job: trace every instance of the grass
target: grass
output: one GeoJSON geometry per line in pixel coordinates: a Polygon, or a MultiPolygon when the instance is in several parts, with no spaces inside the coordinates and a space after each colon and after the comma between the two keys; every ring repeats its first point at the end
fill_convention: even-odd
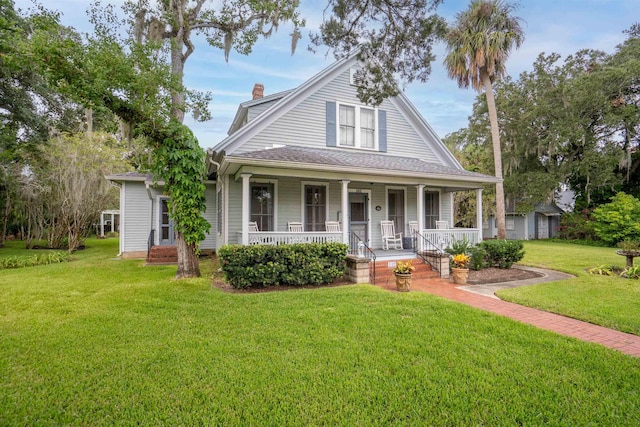
{"type": "MultiPolygon", "coordinates": [[[[633,426],[640,425],[640,360],[597,345],[581,342],[422,293],[399,294],[364,285],[251,294],[226,293],[212,287],[210,278],[174,281],[175,267],[143,267],[141,261],[112,259],[117,252],[117,243],[111,240],[93,241],[69,263],[0,272],[0,425],[362,425],[600,425],[633,426]]],[[[211,263],[203,262],[204,274],[211,274],[211,263]]]]}
{"type": "Polygon", "coordinates": [[[625,257],[616,255],[614,248],[593,247],[559,242],[540,241],[525,241],[525,255],[522,264],[558,270],[575,275],[573,279],[516,288],[497,292],[500,298],[520,304],[560,314],[636,335],[640,335],[640,281],[611,276],[592,275],[586,272],[587,268],[605,265],[616,265],[623,268],[626,262],[625,257]]]}

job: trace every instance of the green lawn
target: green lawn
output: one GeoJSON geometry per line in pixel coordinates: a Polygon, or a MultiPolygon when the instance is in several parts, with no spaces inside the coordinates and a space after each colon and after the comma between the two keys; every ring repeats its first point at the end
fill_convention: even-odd
{"type": "Polygon", "coordinates": [[[525,242],[525,255],[522,264],[558,270],[573,274],[577,278],[531,286],[527,286],[496,292],[502,299],[564,315],[622,331],[640,335],[640,281],[616,277],[593,275],[586,272],[587,268],[604,265],[616,265],[624,268],[626,258],[615,254],[615,248],[592,247],[566,243],[539,240],[525,242]]]}
{"type": "MultiPolygon", "coordinates": [[[[72,263],[0,271],[0,425],[345,425],[349,426],[390,425],[545,425],[564,426],[589,425],[640,426],[640,360],[599,346],[558,335],[422,293],[392,293],[367,285],[248,294],[226,293],[212,287],[210,278],[174,281],[175,267],[143,267],[140,261],[115,260],[117,240],[91,241],[72,263]]],[[[202,268],[210,275],[211,267],[207,260],[202,268]]]]}

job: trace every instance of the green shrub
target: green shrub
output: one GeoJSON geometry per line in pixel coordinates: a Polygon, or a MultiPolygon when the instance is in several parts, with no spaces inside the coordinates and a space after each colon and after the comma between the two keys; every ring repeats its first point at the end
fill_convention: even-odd
{"type": "Polygon", "coordinates": [[[585,209],[580,211],[563,213],[560,219],[559,236],[561,239],[575,241],[575,240],[584,241],[599,241],[594,229],[594,223],[591,217],[591,211],[585,209]]]}
{"type": "Polygon", "coordinates": [[[35,254],[30,257],[23,257],[19,258],[15,256],[0,258],[0,269],[5,269],[20,268],[57,263],[66,262],[70,260],[70,254],[67,252],[46,252],[41,254],[35,254]]]}
{"type": "Polygon", "coordinates": [[[593,211],[594,229],[598,237],[612,246],[619,242],[627,239],[632,240],[640,240],[640,200],[630,195],[620,192],[611,198],[611,202],[607,204],[599,206],[593,211]]]}
{"type": "Polygon", "coordinates": [[[509,240],[488,240],[480,243],[479,245],[485,252],[484,260],[486,265],[490,267],[509,268],[516,262],[520,261],[524,256],[523,244],[521,241],[509,240]]]}
{"type": "Polygon", "coordinates": [[[228,283],[237,288],[246,288],[250,287],[288,285],[299,286],[309,284],[317,285],[330,283],[344,274],[347,245],[340,243],[329,243],[317,244],[298,244],[274,246],[268,245],[257,245],[249,246],[233,245],[223,246],[218,252],[221,267],[228,283]]]}
{"type": "Polygon", "coordinates": [[[486,254],[484,249],[479,246],[474,246],[468,249],[471,259],[470,268],[477,271],[482,269],[484,266],[484,259],[486,254]]]}

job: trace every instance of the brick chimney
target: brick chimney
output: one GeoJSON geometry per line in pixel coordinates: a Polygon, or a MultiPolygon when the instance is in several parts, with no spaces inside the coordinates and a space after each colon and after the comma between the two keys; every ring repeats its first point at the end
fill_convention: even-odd
{"type": "Polygon", "coordinates": [[[264,97],[264,85],[260,83],[255,83],[252,93],[253,100],[259,99],[264,97]]]}

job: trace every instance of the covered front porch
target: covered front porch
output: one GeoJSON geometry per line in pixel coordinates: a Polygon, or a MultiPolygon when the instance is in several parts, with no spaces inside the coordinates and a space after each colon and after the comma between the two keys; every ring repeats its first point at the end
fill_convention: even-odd
{"type": "MultiPolygon", "coordinates": [[[[454,192],[464,188],[434,182],[400,185],[396,182],[378,182],[380,177],[369,177],[365,180],[328,179],[323,175],[321,180],[313,176],[297,177],[282,175],[272,175],[249,173],[245,169],[228,183],[231,194],[238,194],[237,216],[229,217],[228,224],[236,232],[228,236],[228,242],[247,245],[262,244],[277,245],[295,243],[310,243],[341,242],[349,245],[354,254],[360,245],[382,256],[403,250],[444,250],[457,240],[465,239],[473,244],[482,240],[480,228],[457,228],[450,225],[454,222],[453,203],[454,192]],[[385,221],[390,221],[398,241],[386,250],[385,237],[381,224],[385,221]]],[[[477,206],[476,224],[482,224],[482,190],[476,188],[477,206]]],[[[232,204],[229,210],[234,211],[232,204]]]]}

